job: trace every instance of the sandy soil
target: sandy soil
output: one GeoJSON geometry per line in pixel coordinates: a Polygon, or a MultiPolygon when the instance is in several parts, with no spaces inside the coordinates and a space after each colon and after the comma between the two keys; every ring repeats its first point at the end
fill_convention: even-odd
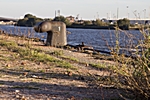
{"type": "MultiPolygon", "coordinates": [[[[75,50],[67,50],[59,48],[49,47],[43,45],[43,43],[39,42],[29,42],[33,49],[34,48],[39,48],[45,52],[63,51],[63,57],[52,55],[55,58],[61,60],[65,60],[65,61],[70,63],[76,68],[75,70],[71,69],[61,68],[50,64],[46,64],[42,62],[38,62],[32,61],[25,59],[20,58],[19,56],[20,55],[15,52],[11,51],[6,48],[2,46],[0,46],[0,100],[35,100],[99,100],[103,99],[107,100],[111,99],[115,99],[119,98],[119,90],[115,89],[112,84],[108,85],[107,85],[100,81],[99,83],[98,79],[101,78],[100,79],[104,78],[111,76],[112,73],[107,70],[103,70],[94,68],[90,66],[91,63],[96,64],[105,64],[110,65],[115,63],[111,61],[110,61],[94,59],[90,54],[76,52],[75,50]],[[78,60],[79,61],[74,62],[67,59],[62,58],[64,57],[70,58],[74,58],[78,60]]],[[[15,37],[6,37],[2,35],[0,38],[1,39],[13,40],[20,44],[24,44],[26,41],[19,39],[15,37]]]]}

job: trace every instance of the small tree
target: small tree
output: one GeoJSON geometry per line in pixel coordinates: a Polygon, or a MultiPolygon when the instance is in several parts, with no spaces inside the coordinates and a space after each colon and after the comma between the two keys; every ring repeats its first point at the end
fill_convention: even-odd
{"type": "Polygon", "coordinates": [[[66,20],[64,16],[58,16],[54,18],[53,21],[60,21],[65,22],[65,20],[66,20]]]}
{"type": "Polygon", "coordinates": [[[24,19],[19,19],[17,23],[18,26],[24,26],[31,27],[35,25],[37,23],[43,21],[43,19],[41,18],[36,18],[38,17],[31,15],[33,14],[26,14],[24,17],[24,19]]]}
{"type": "Polygon", "coordinates": [[[118,27],[121,29],[129,29],[130,24],[130,20],[126,18],[122,19],[119,19],[117,22],[118,27]]]}
{"type": "Polygon", "coordinates": [[[93,23],[90,21],[84,21],[84,25],[91,25],[93,23]]]}
{"type": "Polygon", "coordinates": [[[68,19],[63,16],[58,16],[54,18],[53,21],[61,21],[65,23],[67,25],[65,26],[70,26],[71,24],[68,19]]]}
{"type": "Polygon", "coordinates": [[[34,16],[31,14],[27,14],[23,17],[26,18],[36,18],[36,16],[34,16]]]}
{"type": "Polygon", "coordinates": [[[96,19],[95,24],[95,25],[100,26],[106,26],[106,23],[100,20],[101,19],[96,19]]]}

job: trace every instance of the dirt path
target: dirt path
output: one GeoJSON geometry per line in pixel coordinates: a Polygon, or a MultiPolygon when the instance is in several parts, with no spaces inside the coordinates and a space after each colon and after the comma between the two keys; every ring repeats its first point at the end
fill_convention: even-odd
{"type": "MultiPolygon", "coordinates": [[[[44,45],[40,42],[30,42],[30,44],[33,48],[37,48],[49,53],[59,51],[63,51],[62,57],[54,55],[50,55],[54,57],[54,58],[68,62],[76,68],[76,70],[57,67],[51,64],[52,63],[46,64],[42,62],[38,62],[25,59],[19,57],[19,54],[10,50],[9,50],[3,46],[0,46],[0,99],[13,100],[19,99],[26,100],[88,100],[115,99],[119,97],[118,92],[118,90],[114,88],[109,88],[100,82],[96,81],[100,78],[100,79],[111,76],[109,75],[112,73],[106,70],[101,70],[94,68],[93,69],[90,65],[91,63],[96,64],[113,64],[113,62],[101,60],[97,60],[93,58],[88,54],[76,52],[68,50],[58,48],[42,46],[44,45]],[[63,59],[66,58],[64,57],[77,59],[78,61],[73,62],[68,59],[63,59]]],[[[13,40],[18,43],[24,44],[25,41],[20,40],[15,37],[8,37],[5,39],[9,40],[13,40]]],[[[0,36],[1,40],[5,38],[5,36],[0,36]]]]}

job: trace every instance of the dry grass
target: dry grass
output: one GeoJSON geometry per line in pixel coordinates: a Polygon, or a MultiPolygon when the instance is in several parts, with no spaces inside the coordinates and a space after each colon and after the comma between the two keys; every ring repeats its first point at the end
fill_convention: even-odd
{"type": "MultiPolygon", "coordinates": [[[[124,90],[123,94],[121,94],[122,97],[128,99],[126,98],[133,99],[141,99],[148,100],[150,97],[150,38],[149,33],[147,33],[143,30],[141,30],[141,33],[144,38],[143,40],[139,40],[139,44],[134,48],[137,50],[134,56],[136,57],[129,56],[131,57],[125,57],[125,55],[124,54],[120,55],[119,56],[117,52],[113,52],[114,60],[116,64],[113,68],[112,66],[114,72],[117,73],[118,78],[115,79],[116,82],[114,83],[118,83],[118,87],[123,89],[124,90]],[[136,48],[140,48],[140,52],[138,49],[136,48]]],[[[116,42],[116,46],[115,51],[119,51],[119,42],[116,42]]],[[[118,34],[117,32],[116,34],[118,34]]]]}

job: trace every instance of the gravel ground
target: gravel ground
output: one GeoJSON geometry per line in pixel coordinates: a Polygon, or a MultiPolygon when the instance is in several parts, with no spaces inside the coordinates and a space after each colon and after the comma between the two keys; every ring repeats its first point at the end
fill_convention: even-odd
{"type": "MultiPolygon", "coordinates": [[[[41,62],[36,62],[16,57],[18,54],[15,52],[10,51],[4,47],[0,46],[0,100],[55,100],[100,100],[104,99],[106,100],[119,98],[118,92],[120,92],[115,88],[109,88],[103,84],[99,84],[95,78],[101,77],[105,77],[110,76],[111,72],[110,72],[106,70],[101,70],[94,68],[92,68],[89,64],[93,63],[96,64],[102,63],[105,64],[114,64],[113,62],[109,61],[95,59],[88,54],[82,53],[77,52],[73,50],[66,50],[58,48],[42,46],[44,45],[40,42],[31,42],[30,44],[34,48],[39,48],[46,52],[63,51],[63,56],[68,58],[71,57],[79,60],[77,61],[79,62],[71,62],[71,63],[76,69],[76,70],[57,67],[50,64],[46,64],[41,62]]],[[[17,43],[21,43],[26,42],[21,40],[17,40],[16,37],[9,37],[6,39],[11,40],[16,40],[17,43]]],[[[62,57],[58,56],[52,56],[55,58],[60,60],[64,60],[70,62],[68,59],[63,59],[62,57]]],[[[2,40],[5,36],[0,36],[2,40]]]]}

